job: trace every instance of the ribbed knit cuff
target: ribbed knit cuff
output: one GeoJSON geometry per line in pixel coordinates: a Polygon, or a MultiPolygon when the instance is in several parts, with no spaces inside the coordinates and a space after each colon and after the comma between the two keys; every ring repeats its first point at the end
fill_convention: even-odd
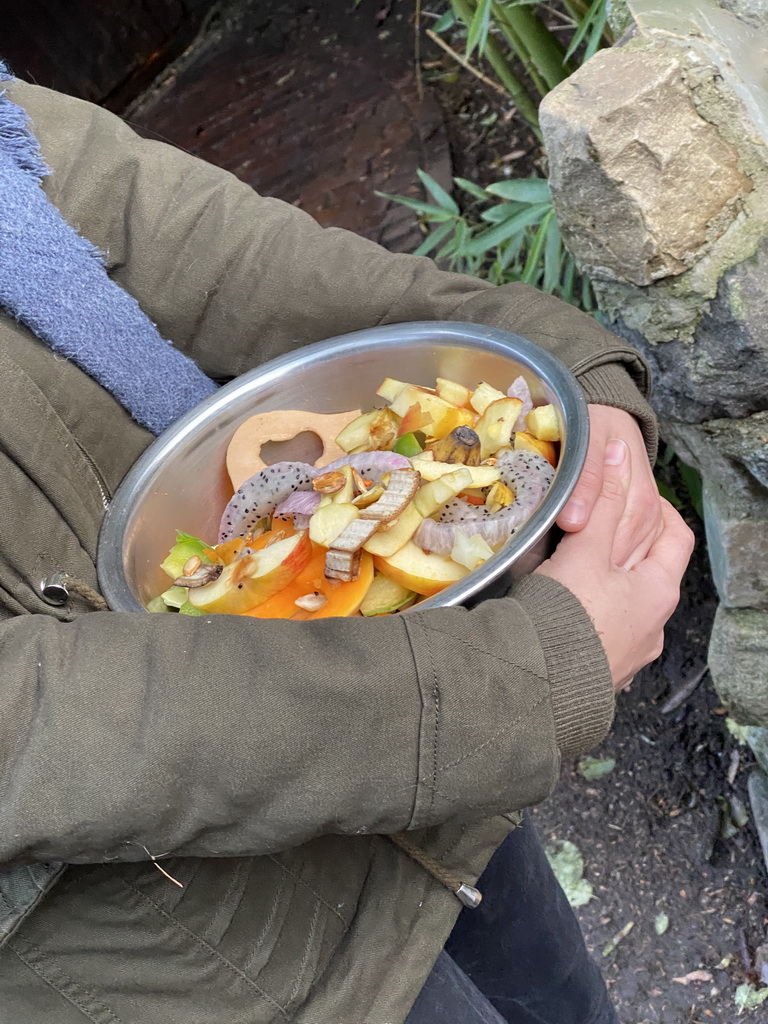
{"type": "Polygon", "coordinates": [[[624,365],[617,363],[608,363],[594,366],[584,371],[577,371],[577,378],[584,392],[588,403],[606,405],[622,409],[634,416],[638,421],[643,433],[649,459],[653,465],[656,459],[658,444],[658,431],[656,417],[650,405],[641,394],[635,381],[624,365]]]}
{"type": "Polygon", "coordinates": [[[585,754],[604,738],[610,728],[614,711],[614,695],[608,661],[600,640],[585,609],[573,594],[557,581],[540,573],[521,578],[513,587],[510,594],[527,608],[537,631],[546,662],[550,684],[557,743],[563,758],[585,754]]]}

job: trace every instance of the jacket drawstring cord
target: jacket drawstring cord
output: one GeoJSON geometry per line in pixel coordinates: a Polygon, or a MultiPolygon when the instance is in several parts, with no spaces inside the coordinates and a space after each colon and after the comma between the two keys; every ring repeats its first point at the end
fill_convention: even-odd
{"type": "Polygon", "coordinates": [[[456,873],[449,870],[415,843],[407,834],[401,831],[388,836],[389,840],[440,883],[452,892],[465,907],[472,909],[477,908],[482,900],[482,894],[478,889],[463,881],[456,873]]]}
{"type": "Polygon", "coordinates": [[[48,603],[55,606],[61,606],[69,600],[71,593],[79,597],[98,611],[109,611],[109,605],[100,593],[84,581],[65,572],[57,571],[45,578],[41,584],[41,596],[48,603]]]}

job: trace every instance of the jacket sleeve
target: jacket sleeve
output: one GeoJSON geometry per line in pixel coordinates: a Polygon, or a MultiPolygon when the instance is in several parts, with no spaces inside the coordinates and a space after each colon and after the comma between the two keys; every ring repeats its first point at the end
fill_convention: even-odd
{"type": "MultiPolygon", "coordinates": [[[[40,615],[17,615],[0,625],[0,861],[137,859],[158,851],[202,855],[261,853],[286,848],[327,832],[388,832],[517,809],[541,801],[556,783],[561,757],[579,754],[601,739],[610,724],[613,705],[610,672],[599,640],[581,604],[557,582],[535,575],[517,583],[510,596],[467,609],[447,609],[372,620],[339,619],[308,623],[253,621],[224,616],[196,618],[95,613],[66,622],[40,615]]],[[[228,377],[300,344],[374,324],[419,319],[465,319],[508,327],[540,342],[576,369],[591,401],[609,400],[646,418],[649,444],[653,444],[652,421],[635,383],[645,386],[644,366],[633,352],[588,318],[527,288],[493,286],[436,270],[431,261],[392,255],[343,231],[324,231],[290,206],[261,198],[230,176],[164,146],[139,140],[121,121],[95,107],[18,83],[8,91],[26,108],[53,172],[46,187],[67,218],[107,253],[112,274],[137,297],[164,333],[217,377],[228,377]]]]}

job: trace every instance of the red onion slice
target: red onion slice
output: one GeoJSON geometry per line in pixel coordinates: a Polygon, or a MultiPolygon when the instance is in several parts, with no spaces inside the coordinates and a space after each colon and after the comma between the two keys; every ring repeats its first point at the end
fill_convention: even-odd
{"type": "Polygon", "coordinates": [[[520,414],[513,428],[514,431],[527,431],[527,414],[533,409],[533,403],[530,392],[526,379],[521,375],[514,380],[507,391],[507,397],[515,398],[521,400],[523,404],[520,414]]]}
{"type": "Polygon", "coordinates": [[[322,497],[320,493],[314,490],[297,490],[291,494],[274,509],[273,517],[279,519],[286,519],[298,513],[311,516],[317,508],[322,497]]]}

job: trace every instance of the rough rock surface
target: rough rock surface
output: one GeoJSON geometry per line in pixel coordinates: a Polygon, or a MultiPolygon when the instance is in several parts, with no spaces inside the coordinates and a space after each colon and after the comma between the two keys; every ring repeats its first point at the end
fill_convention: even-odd
{"type": "MultiPolygon", "coordinates": [[[[698,323],[694,338],[688,341],[653,344],[639,331],[630,328],[621,316],[610,326],[641,352],[650,362],[657,385],[654,400],[657,411],[664,417],[695,423],[720,417],[743,417],[765,409],[768,402],[768,334],[765,329],[768,317],[768,236],[752,257],[726,271],[718,284],[716,296],[698,323]]],[[[644,301],[651,302],[653,297],[647,296],[644,301]]]]}
{"type": "MultiPolygon", "coordinates": [[[[705,478],[703,493],[704,512],[708,547],[713,577],[721,601],[725,607],[754,608],[768,609],[768,492],[755,487],[750,498],[729,492],[710,479],[705,478]]],[[[763,684],[768,682],[767,674],[763,684]]]]}
{"type": "Polygon", "coordinates": [[[740,169],[738,152],[698,112],[683,78],[681,62],[665,52],[630,52],[620,49],[600,52],[543,100],[539,113],[548,152],[558,154],[551,164],[550,181],[560,226],[569,248],[577,253],[580,265],[591,277],[608,278],[643,286],[691,268],[705,246],[735,217],[744,196],[753,188],[750,180],[740,169]]]}
{"type": "Polygon", "coordinates": [[[740,723],[768,727],[768,612],[755,609],[728,609],[720,606],[717,611],[709,648],[709,664],[718,692],[734,718],[740,723]]]}

